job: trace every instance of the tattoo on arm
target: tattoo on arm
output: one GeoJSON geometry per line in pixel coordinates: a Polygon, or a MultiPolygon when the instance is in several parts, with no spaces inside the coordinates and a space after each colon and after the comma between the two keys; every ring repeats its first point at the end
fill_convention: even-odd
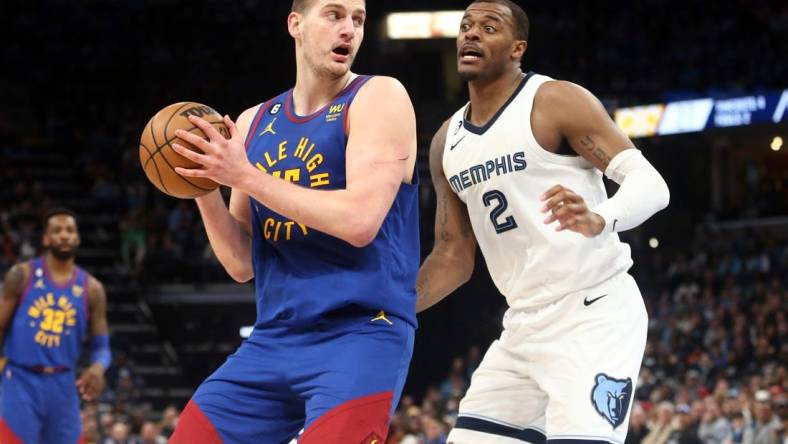
{"type": "Polygon", "coordinates": [[[3,298],[17,300],[20,298],[26,282],[27,274],[26,268],[21,265],[16,265],[9,270],[5,278],[3,293],[3,298]]]}
{"type": "Polygon", "coordinates": [[[591,137],[587,135],[580,140],[581,145],[595,158],[598,160],[606,167],[609,165],[612,159],[605,149],[601,146],[596,143],[591,137]]]}
{"type": "Polygon", "coordinates": [[[449,218],[448,213],[448,197],[444,194],[442,192],[437,203],[437,214],[436,218],[440,227],[440,231],[439,235],[441,240],[445,242],[450,240],[450,235],[447,229],[448,222],[449,218]]]}

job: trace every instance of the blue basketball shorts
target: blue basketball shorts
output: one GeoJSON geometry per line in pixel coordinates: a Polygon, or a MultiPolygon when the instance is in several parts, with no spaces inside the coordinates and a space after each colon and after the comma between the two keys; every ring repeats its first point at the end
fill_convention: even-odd
{"type": "Polygon", "coordinates": [[[298,330],[279,328],[257,329],[223,365],[200,386],[183,412],[171,443],[246,443],[287,444],[303,429],[299,444],[384,443],[390,420],[403,388],[413,348],[414,327],[401,319],[371,313],[367,316],[335,316],[320,320],[314,325],[298,330]]]}
{"type": "Polygon", "coordinates": [[[42,374],[23,367],[8,363],[2,373],[2,382],[0,382],[0,443],[6,444],[27,443],[53,444],[70,443],[77,443],[81,433],[81,423],[79,405],[79,398],[75,384],[75,376],[73,370],[51,374],[42,374]]]}

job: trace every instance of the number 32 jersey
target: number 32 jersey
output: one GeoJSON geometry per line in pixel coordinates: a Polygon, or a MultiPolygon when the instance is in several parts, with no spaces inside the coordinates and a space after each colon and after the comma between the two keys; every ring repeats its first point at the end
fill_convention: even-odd
{"type": "Polygon", "coordinates": [[[621,242],[616,233],[606,233],[590,239],[571,231],[555,232],[558,222],[549,225],[543,224],[547,214],[540,212],[544,204],[540,198],[549,188],[561,184],[584,198],[589,208],[593,208],[607,198],[601,172],[582,157],[553,154],[541,147],[534,137],[531,126],[531,113],[537,89],[551,78],[529,73],[504,105],[484,127],[475,126],[465,119],[470,103],[457,111],[450,120],[443,157],[443,170],[451,189],[465,203],[473,230],[496,286],[513,309],[531,310],[552,302],[572,293],[593,287],[629,269],[632,264],[629,246],[621,242]]]}
{"type": "Polygon", "coordinates": [[[4,352],[9,361],[19,365],[30,367],[38,366],[75,368],[79,358],[83,340],[88,332],[88,273],[77,267],[71,280],[66,283],[60,284],[53,280],[42,256],[29,262],[30,268],[27,283],[7,334],[4,352]]]}

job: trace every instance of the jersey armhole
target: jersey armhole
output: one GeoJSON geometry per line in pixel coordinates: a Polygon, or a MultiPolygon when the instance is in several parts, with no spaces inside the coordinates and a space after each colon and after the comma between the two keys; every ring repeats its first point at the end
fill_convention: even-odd
{"type": "Polygon", "coordinates": [[[573,166],[583,168],[585,160],[582,156],[576,155],[569,155],[554,153],[544,148],[537,140],[533,130],[532,121],[536,97],[540,88],[546,83],[556,80],[547,76],[539,75],[535,75],[531,85],[527,85],[524,89],[524,99],[529,111],[523,126],[527,143],[525,145],[528,152],[532,153],[543,161],[554,164],[573,166]]]}
{"type": "Polygon", "coordinates": [[[348,118],[352,104],[359,90],[370,80],[376,76],[359,75],[356,79],[353,80],[354,85],[352,85],[347,93],[349,97],[347,105],[347,109],[344,113],[343,118],[343,129],[346,140],[349,135],[348,118]]]}
{"type": "Polygon", "coordinates": [[[260,122],[262,118],[268,110],[274,100],[272,99],[265,102],[259,106],[255,116],[247,132],[244,142],[245,147],[248,152],[253,137],[251,137],[256,131],[259,126],[260,122]]]}

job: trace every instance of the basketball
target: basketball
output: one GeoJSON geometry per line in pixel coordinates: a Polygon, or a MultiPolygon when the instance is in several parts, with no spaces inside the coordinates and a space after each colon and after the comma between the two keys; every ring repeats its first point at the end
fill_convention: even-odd
{"type": "Polygon", "coordinates": [[[177,153],[172,147],[172,143],[177,143],[194,151],[201,152],[200,150],[188,142],[175,136],[176,130],[181,129],[207,138],[203,131],[191,123],[187,118],[192,115],[201,117],[213,125],[224,137],[229,138],[229,131],[223,121],[222,115],[209,106],[193,102],[181,102],[167,106],[155,114],[146,125],[140,140],[139,153],[141,166],[150,182],[163,192],[173,197],[186,199],[202,196],[216,189],[220,185],[209,179],[203,178],[183,177],[175,172],[175,167],[195,168],[200,166],[177,153]]]}

